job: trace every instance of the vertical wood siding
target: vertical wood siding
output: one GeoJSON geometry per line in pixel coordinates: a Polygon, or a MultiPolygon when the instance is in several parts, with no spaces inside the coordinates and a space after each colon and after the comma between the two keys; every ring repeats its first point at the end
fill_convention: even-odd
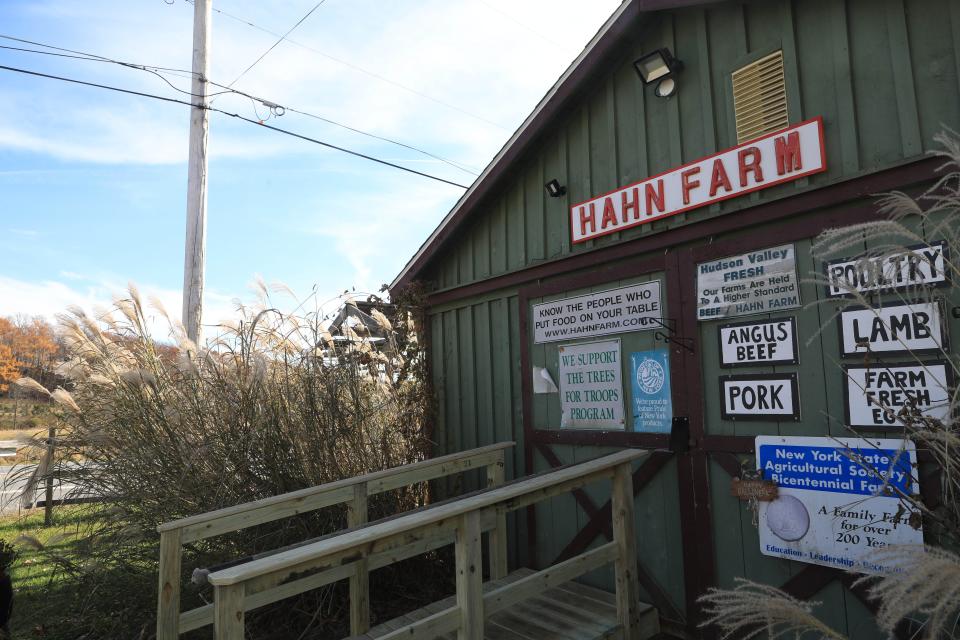
{"type": "Polygon", "coordinates": [[[607,73],[599,75],[565,111],[547,139],[538,142],[494,198],[476,212],[459,240],[427,270],[440,289],[456,287],[566,255],[668,229],[860,175],[918,157],[933,146],[932,137],[944,125],[960,130],[960,55],[958,49],[960,11],[952,0],[767,0],[763,2],[729,3],[662,13],[654,26],[637,31],[636,41],[627,43],[607,73]],[[790,120],[795,123],[819,115],[824,117],[828,172],[570,247],[568,205],[735,145],[730,77],[731,71],[778,48],[783,48],[790,120]],[[667,45],[686,65],[678,78],[679,92],[671,99],[659,99],[639,81],[631,64],[640,54],[667,45]],[[543,184],[554,177],[569,189],[565,198],[544,198],[543,184]]]}
{"type": "MultiPolygon", "coordinates": [[[[509,174],[513,176],[434,261],[425,274],[441,289],[452,288],[593,248],[656,233],[892,166],[922,155],[943,124],[960,131],[960,3],[949,0],[772,0],[746,3],[733,2],[663,14],[655,25],[636,30],[638,40],[627,44],[617,62],[585,89],[534,151],[509,174]],[[570,204],[736,144],[729,81],[732,70],[782,46],[791,122],[823,115],[828,172],[572,247],[567,216],[570,204]],[[668,45],[685,64],[676,98],[660,100],[640,83],[630,64],[640,53],[668,45]],[[541,185],[554,177],[568,187],[566,198],[546,198],[541,185]]],[[[430,308],[431,362],[437,393],[436,454],[513,439],[518,443],[507,464],[508,479],[524,473],[521,382],[520,359],[520,337],[518,291],[511,288],[430,308]]],[[[799,422],[736,422],[720,420],[719,374],[717,322],[698,324],[703,390],[702,407],[707,435],[849,435],[842,423],[844,401],[834,303],[807,305],[824,297],[823,289],[807,281],[801,287],[803,307],[767,317],[796,316],[800,363],[794,366],[739,369],[735,373],[797,371],[803,416],[799,422]]],[[[807,565],[761,555],[751,511],[729,495],[729,472],[712,459],[708,470],[717,583],[727,586],[739,575],[779,585],[807,565]]],[[[642,491],[636,502],[639,557],[668,598],[684,609],[683,557],[676,461],[670,461],[642,491]]],[[[561,496],[537,506],[535,558],[528,558],[524,513],[510,517],[510,563],[551,563],[589,519],[573,496],[561,496]]],[[[824,603],[817,615],[852,638],[880,638],[864,605],[834,581],[814,597],[824,603]]],[[[559,405],[556,396],[533,396],[532,410],[536,428],[559,428],[559,405]]],[[[563,464],[607,453],[604,447],[552,445],[563,464]]],[[[543,297],[544,301],[656,278],[664,280],[663,303],[669,271],[543,297]]],[[[811,239],[795,241],[801,280],[823,267],[810,256],[811,239]]],[[[531,364],[548,367],[556,379],[556,345],[531,345],[531,364]]],[[[621,334],[623,354],[654,347],[652,332],[621,334]]],[[[610,497],[608,486],[586,489],[598,507],[610,497]]],[[[960,320],[949,317],[952,339],[960,341],[960,320]]],[[[547,460],[534,451],[534,472],[548,468],[547,460]]],[[[610,575],[598,571],[588,579],[609,586],[610,575]]],[[[948,307],[960,304],[956,288],[946,291],[948,307]]],[[[751,228],[760,249],[768,227],[751,228]]],[[[729,242],[729,237],[704,238],[700,244],[729,242]]],[[[738,461],[751,466],[753,457],[740,455],[738,461]]],[[[929,230],[917,226],[916,232],[927,238],[929,230]]],[[[846,250],[842,258],[869,247],[846,250]]]]}

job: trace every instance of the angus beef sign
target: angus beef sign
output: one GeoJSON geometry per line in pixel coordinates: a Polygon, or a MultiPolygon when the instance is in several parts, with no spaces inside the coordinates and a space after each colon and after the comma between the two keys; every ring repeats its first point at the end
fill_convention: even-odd
{"type": "Polygon", "coordinates": [[[647,223],[686,211],[786,182],[826,170],[822,120],[818,117],[705,158],[574,205],[570,210],[572,243],[577,243],[647,223]]]}
{"type": "Polygon", "coordinates": [[[762,364],[797,364],[797,344],[795,319],[791,317],[770,321],[750,322],[722,325],[718,327],[722,367],[747,366],[762,364]]]}

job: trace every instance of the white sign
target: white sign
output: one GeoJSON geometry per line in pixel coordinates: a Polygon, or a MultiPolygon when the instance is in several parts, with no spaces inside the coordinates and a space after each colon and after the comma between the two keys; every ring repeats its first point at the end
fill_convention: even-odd
{"type": "Polygon", "coordinates": [[[535,344],[659,328],[662,312],[659,281],[652,281],[601,292],[582,295],[533,305],[534,339],[535,344]]]}
{"type": "Polygon", "coordinates": [[[763,313],[799,307],[801,303],[799,286],[796,270],[794,245],[789,244],[697,264],[697,320],[707,320],[763,313]]]}
{"type": "Polygon", "coordinates": [[[797,364],[797,344],[795,319],[791,317],[782,319],[758,322],[746,322],[719,326],[718,331],[721,350],[721,366],[726,367],[762,364],[797,364]]]}
{"type": "Polygon", "coordinates": [[[796,373],[784,374],[757,374],[737,376],[720,376],[720,389],[722,400],[722,420],[765,420],[774,421],[782,419],[800,420],[800,405],[796,373]]]}
{"type": "Polygon", "coordinates": [[[917,365],[875,365],[870,367],[846,366],[846,424],[857,427],[902,428],[904,419],[900,417],[901,412],[925,416],[947,422],[950,410],[950,391],[953,386],[952,368],[946,362],[930,362],[917,365]]]}
{"type": "Polygon", "coordinates": [[[911,514],[917,524],[920,518],[904,508],[900,495],[918,494],[915,447],[911,441],[888,439],[844,439],[805,437],[757,436],[755,442],[757,469],[764,479],[774,481],[778,487],[778,498],[769,502],[759,502],[758,524],[761,554],[869,574],[884,574],[898,571],[897,565],[877,561],[875,552],[889,545],[923,545],[923,529],[911,525],[911,514]]]}
{"type": "Polygon", "coordinates": [[[624,413],[620,340],[566,345],[558,347],[561,407],[561,428],[624,429],[624,413]]]}
{"type": "Polygon", "coordinates": [[[823,136],[822,119],[818,117],[705,158],[574,205],[570,209],[572,243],[577,243],[668,217],[682,212],[793,180],[826,170],[823,136]]]}
{"type": "Polygon", "coordinates": [[[902,251],[881,256],[868,256],[830,261],[825,266],[827,281],[827,295],[831,297],[845,297],[857,292],[891,291],[920,286],[946,286],[949,282],[945,263],[949,256],[949,248],[944,240],[927,245],[917,245],[902,251]]]}
{"type": "Polygon", "coordinates": [[[840,321],[840,342],[842,355],[847,356],[878,352],[907,352],[916,353],[945,351],[947,346],[941,303],[937,301],[888,306],[881,308],[856,308],[842,311],[840,321]]]}

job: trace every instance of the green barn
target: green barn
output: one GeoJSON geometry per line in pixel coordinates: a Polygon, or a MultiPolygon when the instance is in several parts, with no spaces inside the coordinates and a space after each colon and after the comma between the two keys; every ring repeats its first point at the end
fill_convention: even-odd
{"type": "MultiPolygon", "coordinates": [[[[758,437],[851,437],[851,425],[866,437],[891,437],[879,415],[850,392],[842,367],[863,361],[837,324],[845,300],[810,274],[846,276],[879,303],[897,299],[867,285],[856,264],[870,243],[843,251],[830,261],[813,258],[810,242],[824,229],[878,219],[874,194],[892,190],[916,191],[932,184],[940,161],[927,155],[944,126],[960,131],[960,4],[954,0],[767,0],[763,1],[625,0],[392,282],[394,295],[415,281],[425,286],[431,366],[439,404],[434,439],[438,455],[507,440],[518,443],[507,470],[507,479],[593,458],[627,446],[654,451],[633,473],[641,596],[658,608],[665,629],[695,634],[697,597],[714,585],[729,586],[738,575],[781,587],[800,598],[823,601],[817,615],[852,638],[880,638],[863,594],[840,568],[763,553],[760,528],[748,503],[732,495],[732,481],[754,468],[758,437]]],[[[609,495],[590,487],[540,504],[510,521],[509,565],[542,568],[609,540],[609,495]]],[[[960,336],[957,290],[919,267],[910,269],[921,284],[938,284],[942,339],[960,336]]],[[[918,225],[919,252],[956,251],[918,225]]],[[[599,572],[590,581],[609,586],[612,573],[599,572]]],[[[911,358],[893,353],[886,361],[904,366],[911,358]]]]}

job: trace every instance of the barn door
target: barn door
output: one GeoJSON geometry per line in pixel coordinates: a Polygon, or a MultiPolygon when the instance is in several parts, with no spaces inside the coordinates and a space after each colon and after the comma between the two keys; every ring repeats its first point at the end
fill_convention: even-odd
{"type": "MultiPolygon", "coordinates": [[[[678,476],[686,469],[668,449],[674,421],[678,416],[671,394],[678,382],[675,363],[677,343],[668,342],[676,333],[666,260],[662,257],[650,260],[623,262],[522,290],[519,296],[524,425],[528,474],[593,458],[626,446],[648,449],[652,452],[633,472],[639,562],[638,571],[645,601],[656,606],[664,618],[684,625],[687,598],[682,568],[684,551],[680,513],[683,502],[678,476]],[[596,366],[578,369],[576,359],[603,361],[596,366]],[[604,407],[620,403],[622,411],[604,411],[604,407]],[[565,326],[578,326],[576,332],[562,331],[565,326]]],[[[612,540],[609,487],[594,485],[535,505],[528,514],[528,554],[536,566],[549,566],[612,540]]],[[[586,576],[586,581],[609,590],[613,584],[612,570],[602,569],[586,576]]]]}

